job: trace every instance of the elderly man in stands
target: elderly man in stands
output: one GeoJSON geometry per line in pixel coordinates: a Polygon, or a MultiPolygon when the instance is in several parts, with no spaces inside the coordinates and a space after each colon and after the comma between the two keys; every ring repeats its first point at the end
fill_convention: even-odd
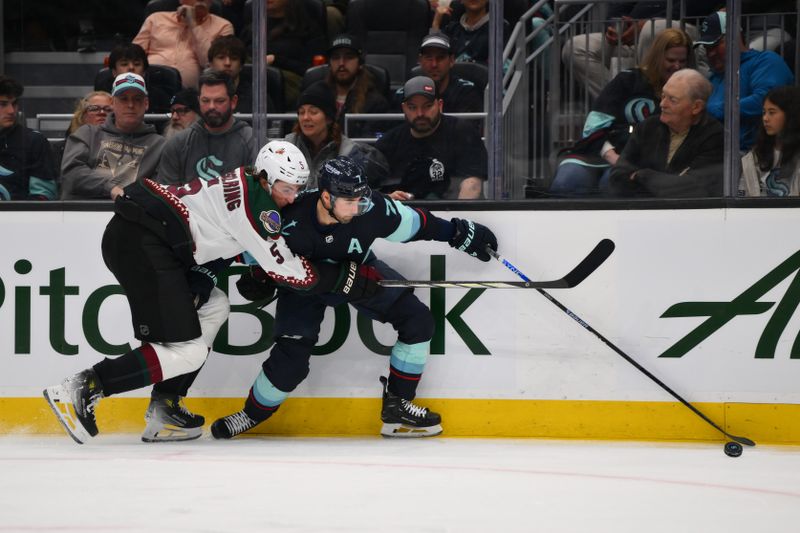
{"type": "MultiPolygon", "coordinates": [[[[451,47],[449,38],[445,34],[438,32],[432,32],[423,39],[420,47],[418,59],[423,74],[433,80],[436,85],[438,98],[442,100],[444,110],[449,113],[483,112],[483,92],[472,82],[452,75],[451,71],[455,63],[455,56],[451,47]]],[[[395,99],[395,108],[400,110],[403,99],[403,87],[396,90],[395,99]]]]}
{"type": "Polygon", "coordinates": [[[199,98],[199,94],[197,90],[189,88],[180,91],[171,99],[170,112],[170,120],[164,130],[164,136],[168,140],[179,132],[187,129],[200,119],[199,98]]]}
{"type": "Polygon", "coordinates": [[[123,73],[115,78],[112,89],[112,105],[113,111],[102,125],[83,125],[67,139],[62,162],[63,188],[62,199],[113,199],[122,194],[122,188],[138,179],[154,177],[164,144],[164,138],[158,134],[153,126],[144,123],[145,111],[149,103],[144,79],[136,73],[123,73]]]}
{"type": "Polygon", "coordinates": [[[487,152],[476,128],[468,122],[442,113],[442,100],[437,97],[435,83],[429,77],[419,76],[407,81],[404,87],[405,100],[402,105],[406,122],[390,130],[377,141],[375,147],[385,155],[390,167],[390,177],[387,183],[380,184],[381,190],[389,193],[392,198],[401,200],[420,199],[477,199],[482,197],[483,183],[487,177],[487,152]]]}
{"type": "MultiPolygon", "coordinates": [[[[749,49],[739,31],[740,54],[739,59],[740,92],[739,97],[740,123],[740,150],[747,151],[754,144],[757,131],[761,120],[764,97],[774,87],[794,84],[794,77],[783,59],[776,53],[768,50],[764,51],[749,49]]],[[[720,11],[709,15],[701,25],[701,38],[694,45],[704,47],[712,73],[710,78],[713,90],[708,102],[708,112],[720,121],[724,120],[725,83],[726,34],[726,12],[720,11]]]]}
{"type": "Polygon", "coordinates": [[[200,73],[207,64],[208,51],[213,40],[221,35],[233,35],[233,27],[230,22],[209,12],[209,0],[181,0],[177,10],[173,12],[155,12],[146,18],[138,34],[134,37],[133,42],[141,46],[147,52],[149,63],[173,66],[180,71],[184,87],[196,87],[200,73]]]}
{"type": "Polygon", "coordinates": [[[672,75],[662,89],[661,114],[653,116],[638,124],[611,172],[610,183],[612,194],[619,196],[687,197],[721,196],[722,192],[723,136],[723,126],[706,111],[706,104],[711,93],[711,85],[703,75],[693,69],[682,69],[672,75]]]}
{"type": "Polygon", "coordinates": [[[235,118],[233,114],[237,105],[237,99],[231,78],[223,72],[208,70],[200,78],[199,101],[201,120],[192,124],[184,131],[170,138],[165,145],[159,166],[158,181],[167,184],[184,184],[198,177],[207,180],[221,177],[225,173],[242,166],[251,164],[256,154],[256,147],[252,129],[248,124],[235,118]]]}
{"type": "Polygon", "coordinates": [[[18,123],[19,100],[24,90],[23,86],[14,79],[0,75],[0,200],[51,200],[57,197],[57,176],[49,143],[43,135],[18,123]]]}

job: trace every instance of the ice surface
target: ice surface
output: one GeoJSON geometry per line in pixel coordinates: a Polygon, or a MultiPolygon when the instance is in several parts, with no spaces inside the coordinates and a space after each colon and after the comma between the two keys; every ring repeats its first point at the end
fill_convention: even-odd
{"type": "Polygon", "coordinates": [[[66,437],[0,436],[0,531],[41,532],[57,531],[186,532],[281,531],[292,532],[629,532],[797,532],[800,522],[800,448],[759,446],[734,459],[724,455],[722,444],[666,444],[568,441],[434,438],[405,441],[384,439],[247,437],[221,442],[205,437],[189,443],[143,444],[137,435],[102,435],[81,447],[66,437]]]}

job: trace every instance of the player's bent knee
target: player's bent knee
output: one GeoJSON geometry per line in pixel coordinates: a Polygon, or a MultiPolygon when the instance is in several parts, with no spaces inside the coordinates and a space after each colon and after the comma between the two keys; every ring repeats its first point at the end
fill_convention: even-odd
{"type": "Polygon", "coordinates": [[[153,347],[158,357],[161,368],[162,375],[164,380],[191,372],[193,372],[201,367],[206,360],[209,350],[202,336],[192,340],[183,342],[159,344],[154,344],[153,347]]]}
{"type": "Polygon", "coordinates": [[[268,359],[263,363],[262,368],[269,381],[278,389],[288,393],[293,391],[307,376],[309,372],[309,361],[312,349],[315,343],[313,340],[303,338],[297,339],[286,337],[278,337],[268,359]]]}
{"type": "Polygon", "coordinates": [[[395,306],[392,312],[396,316],[390,316],[390,321],[398,332],[398,339],[407,344],[415,344],[428,341],[432,339],[435,328],[435,322],[430,309],[412,294],[409,294],[401,298],[395,306]]]}

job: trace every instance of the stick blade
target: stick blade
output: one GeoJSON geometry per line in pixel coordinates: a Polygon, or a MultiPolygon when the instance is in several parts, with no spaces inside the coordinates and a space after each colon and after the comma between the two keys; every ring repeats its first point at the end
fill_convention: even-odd
{"type": "Polygon", "coordinates": [[[605,262],[615,249],[615,243],[611,240],[607,238],[601,240],[587,256],[571,271],[560,280],[563,284],[552,288],[571,288],[576,286],[586,279],[590,275],[605,262]]]}
{"type": "Polygon", "coordinates": [[[755,442],[745,437],[730,435],[731,434],[726,434],[727,437],[734,441],[744,445],[752,447],[756,446],[755,442]]]}

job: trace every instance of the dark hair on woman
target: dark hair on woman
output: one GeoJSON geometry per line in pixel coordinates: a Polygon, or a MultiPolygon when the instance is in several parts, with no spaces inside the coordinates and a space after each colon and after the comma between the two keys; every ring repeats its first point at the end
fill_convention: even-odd
{"type": "Polygon", "coordinates": [[[760,169],[764,172],[774,167],[774,152],[776,144],[780,144],[781,156],[781,165],[780,178],[790,177],[794,171],[796,160],[800,154],[800,89],[793,86],[782,86],[772,89],[766,96],[764,102],[769,101],[783,111],[785,120],[783,129],[776,135],[768,135],[761,120],[753,151],[760,169]]]}

